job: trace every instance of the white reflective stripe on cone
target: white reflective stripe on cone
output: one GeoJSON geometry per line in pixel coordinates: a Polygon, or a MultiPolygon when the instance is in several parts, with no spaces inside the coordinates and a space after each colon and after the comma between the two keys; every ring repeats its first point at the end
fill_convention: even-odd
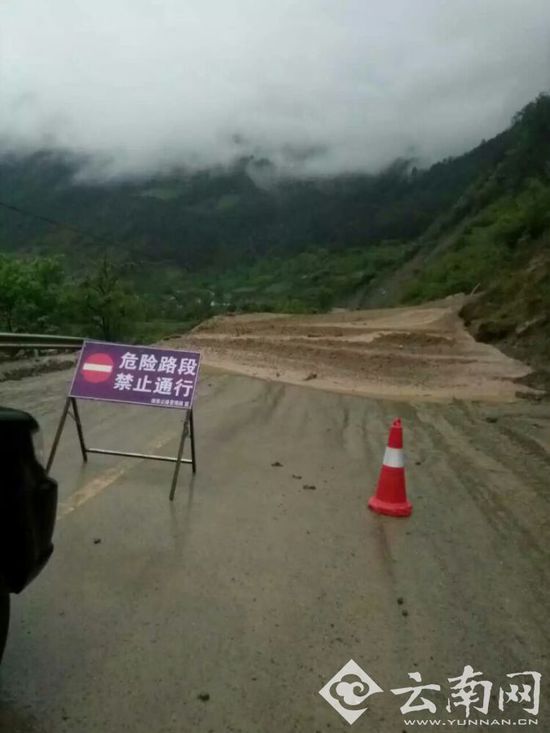
{"type": "Polygon", "coordinates": [[[404,457],[403,450],[389,447],[387,447],[384,455],[383,464],[388,467],[397,468],[404,468],[404,457]]]}

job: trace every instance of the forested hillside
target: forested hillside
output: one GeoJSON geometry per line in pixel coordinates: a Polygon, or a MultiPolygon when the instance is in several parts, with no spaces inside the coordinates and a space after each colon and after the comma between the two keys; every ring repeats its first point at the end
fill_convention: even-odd
{"type": "MultiPolygon", "coordinates": [[[[78,180],[79,161],[46,151],[24,158],[0,158],[0,200],[74,226],[84,232],[107,238],[133,258],[170,261],[196,270],[210,265],[214,256],[219,264],[230,265],[244,256],[286,255],[316,247],[335,249],[362,247],[386,240],[406,241],[417,237],[483,173],[488,173],[505,156],[511,135],[507,132],[461,157],[436,164],[428,170],[419,172],[412,161],[399,161],[375,176],[350,176],[306,181],[277,178],[266,161],[240,160],[230,170],[206,171],[187,176],[183,171],[166,178],[135,182],[87,183],[78,180]]],[[[51,251],[84,257],[94,242],[71,230],[51,226],[39,220],[0,210],[0,245],[3,250],[51,251]]]]}
{"type": "Polygon", "coordinates": [[[550,280],[550,98],[544,94],[518,114],[509,129],[466,154],[420,171],[412,161],[401,160],[379,174],[312,180],[279,179],[267,160],[242,159],[228,169],[188,174],[180,169],[167,177],[136,181],[89,182],[80,180],[81,161],[47,151],[22,158],[0,158],[0,201],[12,208],[0,208],[0,316],[0,328],[83,330],[112,337],[133,328],[133,338],[143,338],[183,327],[219,310],[281,310],[290,312],[320,310],[333,306],[424,301],[475,288],[484,294],[466,314],[482,337],[534,344],[529,350],[546,355],[550,280]]]}

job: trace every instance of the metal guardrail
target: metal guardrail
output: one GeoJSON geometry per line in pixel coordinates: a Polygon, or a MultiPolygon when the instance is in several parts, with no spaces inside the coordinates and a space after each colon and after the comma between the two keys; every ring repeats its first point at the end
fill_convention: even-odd
{"type": "Polygon", "coordinates": [[[79,350],[82,346],[84,339],[80,337],[66,336],[51,334],[36,334],[4,333],[0,332],[0,351],[6,349],[43,349],[66,350],[79,350]]]}

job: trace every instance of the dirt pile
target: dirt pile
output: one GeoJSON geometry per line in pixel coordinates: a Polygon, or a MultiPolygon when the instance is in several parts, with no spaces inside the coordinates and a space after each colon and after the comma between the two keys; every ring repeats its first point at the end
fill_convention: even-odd
{"type": "Polygon", "coordinates": [[[356,311],[340,311],[319,315],[295,315],[254,314],[215,317],[196,328],[191,334],[171,341],[171,345],[196,349],[202,352],[205,364],[226,370],[285,382],[307,384],[312,387],[373,396],[404,398],[513,400],[519,388],[514,380],[529,374],[529,367],[506,356],[490,345],[479,343],[469,334],[458,314],[465,301],[460,298],[449,298],[444,301],[417,307],[356,311]],[[306,379],[312,373],[316,374],[315,380],[306,379]]]}

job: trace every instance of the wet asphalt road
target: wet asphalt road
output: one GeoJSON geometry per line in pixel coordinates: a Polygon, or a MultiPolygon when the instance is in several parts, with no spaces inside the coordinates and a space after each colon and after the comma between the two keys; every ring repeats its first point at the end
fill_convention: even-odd
{"type": "MultiPolygon", "coordinates": [[[[529,405],[407,404],[350,397],[230,375],[203,374],[196,412],[198,474],[192,481],[189,467],[182,467],[175,503],[168,503],[171,465],[97,455],[82,467],[73,425],[68,424],[52,473],[60,482],[61,500],[55,554],[47,569],[23,595],[13,599],[11,632],[0,676],[0,730],[12,733],[135,733],[344,731],[350,728],[317,693],[350,657],[360,664],[383,689],[352,729],[385,733],[438,728],[407,727],[398,707],[407,699],[389,690],[410,685],[409,672],[421,672],[424,683],[440,683],[443,692],[430,695],[444,719],[447,678],[459,675],[467,663],[498,684],[507,673],[535,670],[549,674],[549,408],[529,405]],[[371,515],[365,505],[375,485],[390,421],[398,414],[404,419],[409,489],[415,512],[410,519],[398,520],[371,515]]],[[[175,411],[81,402],[82,417],[89,445],[171,453],[176,449],[179,416],[175,411]]],[[[49,445],[71,374],[63,372],[0,385],[1,402],[32,409],[42,422],[49,445]]],[[[544,677],[538,730],[550,730],[549,692],[544,677]]],[[[491,711],[501,717],[493,698],[491,711]]]]}

